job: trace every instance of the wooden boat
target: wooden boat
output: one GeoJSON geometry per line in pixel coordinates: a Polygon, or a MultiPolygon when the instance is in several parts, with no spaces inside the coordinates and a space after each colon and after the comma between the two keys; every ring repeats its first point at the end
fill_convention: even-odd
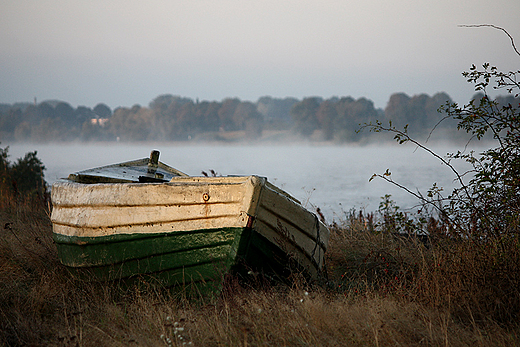
{"type": "Polygon", "coordinates": [[[53,235],[61,262],[70,268],[88,268],[102,280],[139,279],[146,275],[166,286],[197,284],[211,284],[219,286],[224,275],[234,271],[244,273],[260,271],[286,277],[289,264],[295,264],[308,278],[317,279],[320,275],[329,238],[329,231],[314,214],[303,208],[297,200],[259,176],[191,177],[158,161],[159,152],[154,151],[149,158],[82,171],[53,184],[51,193],[53,208],[51,219],[53,224],[53,235]]]}

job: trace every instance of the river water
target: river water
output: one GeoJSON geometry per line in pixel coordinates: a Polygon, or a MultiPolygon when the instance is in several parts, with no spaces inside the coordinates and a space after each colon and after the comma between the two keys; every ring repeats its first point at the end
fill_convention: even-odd
{"type": "MultiPolygon", "coordinates": [[[[151,150],[156,149],[161,152],[159,160],[189,175],[200,176],[203,171],[215,170],[219,175],[258,175],[263,176],[301,201],[304,206],[311,210],[319,207],[324,213],[328,222],[342,219],[350,209],[376,211],[383,195],[390,194],[397,205],[404,209],[417,205],[417,200],[404,191],[381,179],[368,180],[375,173],[384,173],[388,168],[392,173],[392,179],[412,190],[425,192],[435,182],[449,192],[454,186],[454,176],[448,167],[427,153],[411,145],[385,144],[381,145],[353,146],[299,144],[295,145],[242,145],[147,143],[132,144],[110,143],[82,144],[78,143],[62,144],[2,144],[1,148],[9,145],[10,160],[13,162],[28,152],[35,150],[47,169],[45,173],[46,182],[51,183],[76,171],[99,166],[148,157],[151,150]]],[[[442,156],[461,148],[454,145],[433,145],[433,149],[442,156]]],[[[462,172],[469,167],[457,164],[458,170],[462,172]]]]}

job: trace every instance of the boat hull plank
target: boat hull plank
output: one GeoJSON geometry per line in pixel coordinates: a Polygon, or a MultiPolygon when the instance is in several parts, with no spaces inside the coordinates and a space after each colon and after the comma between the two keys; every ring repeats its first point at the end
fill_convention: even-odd
{"type": "Polygon", "coordinates": [[[131,234],[93,238],[87,237],[71,237],[55,234],[54,239],[60,250],[60,259],[66,266],[81,267],[87,267],[121,263],[133,259],[141,259],[160,254],[185,252],[195,249],[210,248],[223,245],[232,245],[235,237],[240,228],[223,228],[219,229],[199,230],[180,233],[131,234]]]}
{"type": "Polygon", "coordinates": [[[300,205],[289,203],[286,197],[269,188],[262,190],[262,198],[259,204],[257,215],[255,221],[255,227],[267,240],[276,245],[298,261],[304,269],[313,275],[313,277],[317,276],[323,264],[326,247],[325,246],[328,242],[328,230],[323,230],[322,225],[318,220],[316,216],[303,209],[300,205]]]}
{"type": "Polygon", "coordinates": [[[205,226],[211,227],[212,220],[227,218],[233,227],[242,225],[241,215],[234,212],[242,207],[233,202],[226,204],[202,204],[187,206],[180,205],[160,206],[135,206],[129,207],[109,206],[102,208],[80,206],[60,208],[55,212],[54,217],[57,224],[74,227],[85,236],[98,236],[116,233],[122,233],[120,228],[127,228],[134,226],[139,229],[131,232],[147,233],[154,232],[159,228],[163,231],[180,230],[185,230],[187,222],[193,224],[193,228],[201,229],[205,226]]]}
{"type": "MultiPolygon", "coordinates": [[[[148,275],[164,271],[181,272],[185,272],[191,267],[204,264],[209,264],[213,267],[217,266],[223,269],[229,267],[228,260],[229,245],[222,245],[209,248],[188,250],[177,253],[173,253],[159,254],[140,259],[133,259],[117,264],[109,264],[98,267],[91,267],[97,275],[101,276],[100,278],[104,280],[111,280],[128,278],[137,274],[148,275]]],[[[208,276],[201,277],[206,280],[211,280],[214,276],[213,272],[208,276]]]]}

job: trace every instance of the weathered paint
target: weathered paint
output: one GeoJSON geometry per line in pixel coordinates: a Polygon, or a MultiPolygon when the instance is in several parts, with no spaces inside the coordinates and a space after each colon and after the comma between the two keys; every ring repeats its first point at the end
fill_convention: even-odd
{"type": "MultiPolygon", "coordinates": [[[[54,233],[54,240],[59,248],[61,262],[67,266],[80,267],[102,266],[108,264],[115,264],[134,259],[142,259],[157,255],[172,253],[180,253],[195,250],[211,249],[216,247],[227,246],[231,247],[235,237],[241,234],[241,228],[225,228],[210,230],[200,230],[185,232],[179,232],[144,234],[124,234],[99,237],[72,237],[54,233]]],[[[206,261],[206,255],[203,260],[198,257],[192,261],[206,261]]]]}
{"type": "Polygon", "coordinates": [[[279,272],[286,266],[289,259],[294,260],[313,278],[317,277],[323,265],[323,256],[327,246],[329,233],[326,227],[311,213],[303,208],[294,198],[271,184],[264,178],[256,176],[234,177],[197,177],[175,176],[167,183],[108,183],[88,184],[66,181],[54,183],[52,191],[53,212],[51,216],[54,234],[61,261],[67,266],[89,268],[101,278],[116,279],[148,274],[160,277],[168,285],[178,284],[187,279],[205,282],[210,281],[242,264],[253,267],[266,268],[279,272]]]}
{"type": "MultiPolygon", "coordinates": [[[[91,268],[102,280],[110,280],[126,278],[139,274],[148,275],[168,271],[174,276],[178,273],[189,273],[194,276],[193,269],[206,264],[214,264],[209,267],[214,268],[216,263],[223,270],[228,270],[235,263],[231,256],[238,251],[233,249],[234,243],[234,236],[242,236],[243,230],[228,230],[223,232],[232,235],[232,239],[205,245],[195,242],[183,245],[174,240],[177,237],[169,237],[157,236],[140,239],[128,239],[124,241],[90,244],[88,242],[81,245],[56,242],[60,247],[60,257],[65,264],[72,267],[91,268]],[[84,259],[78,263],[78,255],[84,259]],[[172,245],[171,249],[165,248],[172,245]]],[[[216,273],[205,273],[200,279],[212,280],[216,273]]],[[[172,284],[172,279],[168,279],[168,284],[172,284]]],[[[215,231],[211,234],[220,234],[215,231]]]]}

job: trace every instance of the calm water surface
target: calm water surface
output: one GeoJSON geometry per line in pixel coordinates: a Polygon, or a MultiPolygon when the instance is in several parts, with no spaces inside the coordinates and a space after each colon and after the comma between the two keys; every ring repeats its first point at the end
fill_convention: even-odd
{"type": "MultiPolygon", "coordinates": [[[[393,179],[413,190],[419,189],[424,192],[435,182],[449,190],[454,187],[453,176],[450,170],[430,155],[410,145],[335,146],[331,145],[233,145],[207,144],[183,145],[175,144],[6,144],[2,143],[2,148],[9,145],[10,161],[23,156],[26,152],[36,150],[47,169],[45,173],[46,180],[51,183],[73,172],[94,167],[147,157],[153,148],[162,152],[159,160],[189,175],[200,176],[202,171],[214,170],[221,175],[248,175],[253,174],[263,176],[301,201],[303,205],[312,210],[319,206],[329,221],[341,219],[351,208],[373,211],[377,209],[382,196],[389,193],[400,208],[410,208],[418,202],[407,193],[380,179],[369,180],[373,173],[384,173],[388,168],[392,173],[393,179]]],[[[438,146],[433,147],[440,156],[456,150],[456,146],[438,146]]],[[[464,166],[459,166],[460,171],[464,170],[464,166]]]]}

